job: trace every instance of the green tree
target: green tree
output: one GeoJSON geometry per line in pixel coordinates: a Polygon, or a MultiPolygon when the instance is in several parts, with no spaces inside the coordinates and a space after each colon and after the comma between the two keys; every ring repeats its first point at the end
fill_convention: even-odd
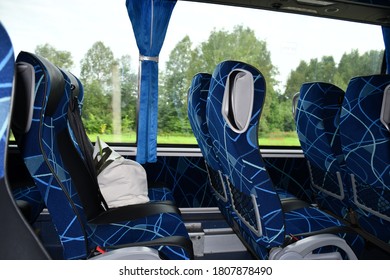
{"type": "Polygon", "coordinates": [[[187,133],[191,131],[188,120],[187,111],[187,94],[191,79],[189,72],[191,71],[192,49],[191,51],[192,43],[189,37],[185,36],[175,47],[171,52],[169,56],[169,59],[166,64],[166,68],[164,73],[160,73],[161,79],[159,102],[159,120],[158,129],[163,133],[167,133],[178,132],[187,133]]]}
{"type": "Polygon", "coordinates": [[[263,131],[268,131],[272,126],[272,121],[270,103],[277,97],[274,88],[276,81],[277,68],[272,64],[270,53],[267,48],[266,42],[257,38],[253,30],[242,26],[235,26],[231,32],[226,30],[212,31],[207,40],[191,50],[192,43],[188,35],[180,41],[172,52],[167,63],[167,70],[162,79],[163,83],[160,88],[160,118],[163,118],[159,128],[169,131],[176,130],[180,127],[189,127],[188,121],[184,124],[177,121],[177,114],[181,112],[181,114],[186,116],[186,96],[192,77],[199,72],[205,72],[212,73],[216,65],[225,60],[236,60],[248,63],[259,69],[264,76],[267,82],[267,92],[266,103],[264,107],[260,126],[263,131]],[[173,98],[179,99],[173,102],[173,98]],[[178,108],[183,108],[183,110],[178,110],[178,108]]]}
{"type": "Polygon", "coordinates": [[[306,82],[312,82],[317,81],[333,83],[335,74],[337,69],[336,64],[332,56],[323,56],[320,61],[317,58],[311,59],[309,63],[301,61],[296,69],[291,71],[289,77],[287,81],[286,88],[284,94],[285,98],[291,101],[294,94],[299,91],[302,84],[306,82]]]}
{"type": "Polygon", "coordinates": [[[268,50],[266,41],[258,39],[252,29],[240,25],[234,27],[232,33],[224,30],[218,31],[212,31],[207,41],[201,44],[194,56],[195,60],[192,64],[197,66],[198,71],[205,71],[211,73],[217,64],[225,60],[236,60],[248,63],[259,69],[266,79],[266,87],[267,89],[265,102],[260,123],[260,130],[266,132],[270,131],[273,126],[273,120],[271,108],[272,101],[277,99],[275,90],[276,82],[275,76],[279,70],[272,64],[270,51],[268,50]]]}
{"type": "Polygon", "coordinates": [[[333,83],[334,84],[345,90],[351,77],[376,74],[380,73],[380,70],[383,57],[383,51],[371,50],[360,55],[358,50],[356,49],[348,53],[344,53],[337,66],[332,56],[323,56],[319,62],[317,58],[311,59],[308,63],[302,60],[296,69],[291,71],[287,82],[284,97],[290,100],[295,93],[299,91],[302,83],[317,81],[333,83]]]}
{"type": "Polygon", "coordinates": [[[81,70],[80,77],[84,83],[90,83],[93,81],[98,81],[103,86],[106,91],[111,84],[112,76],[112,67],[115,61],[113,53],[110,48],[105,46],[103,42],[98,41],[89,49],[84,57],[81,61],[81,70]]]}
{"type": "Polygon", "coordinates": [[[194,55],[192,63],[196,72],[203,71],[211,73],[217,64],[225,60],[239,60],[250,64],[259,69],[266,78],[270,86],[274,86],[275,82],[275,76],[277,73],[277,68],[272,64],[270,52],[267,48],[267,43],[263,40],[258,40],[253,29],[239,25],[234,27],[232,32],[224,30],[216,31],[217,30],[212,31],[207,41],[200,44],[200,45],[194,55]]]}
{"type": "Polygon", "coordinates": [[[73,67],[74,63],[72,57],[71,52],[58,50],[51,45],[47,43],[45,44],[36,46],[35,51],[36,54],[41,56],[45,58],[51,62],[55,65],[61,68],[63,68],[69,70],[73,67]]]}
{"type": "Polygon", "coordinates": [[[137,74],[133,73],[131,66],[131,57],[128,55],[123,55],[119,60],[119,68],[121,87],[121,98],[122,120],[122,133],[130,133],[135,131],[136,127],[137,88],[137,74]]]}
{"type": "Polygon", "coordinates": [[[352,77],[376,74],[380,73],[383,56],[383,51],[373,50],[364,53],[360,55],[358,50],[356,49],[348,53],[344,53],[340,60],[337,71],[335,79],[335,84],[344,89],[346,89],[349,81],[352,77]]]}
{"type": "Polygon", "coordinates": [[[278,127],[283,127],[284,131],[288,131],[294,124],[289,117],[291,110],[291,103],[293,95],[300,90],[301,85],[306,82],[312,82],[317,81],[333,83],[334,84],[345,90],[347,87],[349,81],[352,77],[366,75],[379,74],[383,57],[383,51],[372,50],[360,55],[358,50],[356,49],[348,53],[344,53],[337,66],[332,56],[323,56],[320,61],[316,58],[312,59],[308,62],[302,60],[296,69],[291,71],[287,82],[285,91],[281,99],[279,107],[274,107],[275,113],[278,109],[283,111],[273,115],[277,121],[281,121],[278,127]],[[287,109],[279,109],[284,107],[287,109]]]}
{"type": "Polygon", "coordinates": [[[99,81],[95,80],[91,82],[84,84],[84,97],[82,117],[85,128],[88,134],[103,134],[107,132],[110,132],[112,120],[112,115],[110,111],[109,106],[111,99],[110,97],[104,94],[101,86],[99,81]]]}
{"type": "Polygon", "coordinates": [[[112,88],[113,72],[113,68],[116,64],[113,53],[110,48],[106,46],[100,41],[93,44],[81,61],[81,71],[80,78],[84,86],[84,109],[83,118],[88,133],[112,133],[112,120],[113,116],[112,111],[112,96],[111,92],[112,88]]]}

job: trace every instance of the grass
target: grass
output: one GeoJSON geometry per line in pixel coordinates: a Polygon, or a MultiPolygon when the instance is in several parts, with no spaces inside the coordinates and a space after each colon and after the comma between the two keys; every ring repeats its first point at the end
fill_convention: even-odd
{"type": "MultiPolygon", "coordinates": [[[[262,146],[300,146],[300,144],[296,132],[274,132],[263,136],[259,138],[259,144],[262,146]]],[[[136,142],[136,136],[135,132],[130,134],[117,135],[107,134],[90,134],[88,135],[91,141],[95,142],[98,135],[103,142],[111,143],[121,143],[130,144],[136,142]]],[[[196,138],[192,135],[158,135],[158,144],[173,144],[184,145],[197,144],[196,138]]],[[[10,140],[14,140],[13,135],[10,135],[10,140]]]]}
{"type": "Polygon", "coordinates": [[[135,133],[131,133],[129,134],[114,135],[112,134],[88,134],[89,139],[94,142],[96,141],[98,135],[102,141],[109,143],[135,143],[136,141],[136,135],[135,133]]]}
{"type": "MultiPolygon", "coordinates": [[[[296,132],[273,132],[266,134],[260,136],[263,136],[259,138],[259,144],[262,146],[300,146],[298,138],[296,132]]],[[[117,135],[105,134],[90,134],[89,137],[92,141],[96,141],[96,137],[99,136],[101,140],[102,140],[108,143],[136,143],[136,136],[134,132],[130,134],[117,135]]],[[[159,144],[178,144],[182,145],[191,144],[197,144],[196,138],[192,135],[158,135],[158,140],[157,140],[159,144]]]]}
{"type": "Polygon", "coordinates": [[[300,146],[300,143],[296,132],[294,131],[292,132],[272,132],[264,136],[259,138],[259,144],[263,146],[300,146]]]}

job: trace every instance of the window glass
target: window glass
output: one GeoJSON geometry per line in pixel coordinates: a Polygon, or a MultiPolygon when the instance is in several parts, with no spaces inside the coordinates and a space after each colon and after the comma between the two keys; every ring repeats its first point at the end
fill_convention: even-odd
{"type": "Polygon", "coordinates": [[[27,51],[43,56],[59,67],[69,70],[82,81],[84,88],[84,98],[82,115],[85,127],[90,138],[95,142],[97,134],[106,142],[126,142],[134,143],[136,139],[135,127],[136,122],[137,82],[138,51],[125,5],[123,1],[86,0],[80,1],[73,0],[65,1],[54,0],[50,1],[38,0],[1,0],[0,5],[0,18],[9,33],[14,46],[16,55],[21,51],[27,51]]]}
{"type": "MultiPolygon", "coordinates": [[[[384,46],[380,27],[364,24],[252,9],[184,1],[178,1],[172,15],[166,38],[159,59],[159,100],[158,143],[179,144],[196,144],[187,116],[187,93],[192,77],[199,72],[212,72],[217,63],[227,59],[241,60],[258,68],[266,78],[267,87],[266,100],[260,123],[260,145],[285,146],[299,146],[291,111],[292,107],[292,96],[299,90],[301,83],[309,81],[324,81],[331,82],[344,89],[352,76],[379,73],[384,46]]],[[[82,114],[88,134],[93,141],[98,134],[107,142],[136,143],[136,133],[138,51],[124,1],[86,0],[51,1],[39,0],[0,0],[0,18],[10,34],[16,54],[21,50],[38,53],[59,66],[67,69],[79,77],[84,86],[84,105],[82,114]]]]}
{"type": "Polygon", "coordinates": [[[380,26],[375,26],[314,17],[244,8],[179,1],[173,13],[162,53],[167,60],[160,64],[159,143],[197,143],[192,135],[186,114],[186,95],[193,75],[199,72],[211,73],[218,63],[227,59],[244,61],[258,68],[265,75],[267,87],[266,99],[260,122],[259,141],[260,145],[285,146],[299,146],[292,113],[292,96],[299,91],[301,83],[312,81],[323,81],[333,83],[344,89],[352,76],[380,73],[384,45],[380,26]]]}

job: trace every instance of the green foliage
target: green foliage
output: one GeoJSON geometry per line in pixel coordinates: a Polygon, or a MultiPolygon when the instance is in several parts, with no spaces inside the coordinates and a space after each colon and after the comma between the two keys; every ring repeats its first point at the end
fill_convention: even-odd
{"type": "Polygon", "coordinates": [[[61,68],[63,68],[69,70],[73,67],[74,63],[72,59],[72,57],[71,52],[67,51],[63,51],[55,49],[54,47],[47,43],[42,45],[38,45],[35,49],[35,53],[45,58],[50,61],[55,65],[61,68]]]}
{"type": "MultiPolygon", "coordinates": [[[[299,140],[295,132],[274,132],[267,134],[263,134],[259,140],[259,144],[262,146],[299,146],[299,140]]],[[[198,144],[193,134],[163,134],[165,135],[158,134],[158,143],[163,144],[198,144]]],[[[132,132],[120,135],[106,134],[102,135],[98,133],[94,134],[87,134],[92,141],[96,141],[97,135],[102,140],[108,143],[134,143],[136,140],[136,135],[134,131],[130,131],[132,132]]]]}
{"type": "Polygon", "coordinates": [[[334,82],[336,84],[341,88],[346,89],[349,81],[352,77],[376,74],[379,74],[383,56],[383,51],[372,50],[360,55],[358,50],[356,49],[348,53],[344,53],[339,63],[337,70],[336,76],[334,82]]]}
{"type": "Polygon", "coordinates": [[[207,72],[211,73],[217,64],[225,60],[236,60],[248,63],[256,67],[268,78],[273,78],[276,73],[276,69],[272,63],[266,42],[257,38],[253,30],[239,25],[240,26],[235,26],[232,32],[226,31],[227,30],[212,31],[207,41],[200,44],[197,50],[194,54],[193,62],[194,68],[198,71],[207,72]]]}
{"type": "Polygon", "coordinates": [[[101,43],[100,41],[93,44],[93,46],[89,49],[84,57],[81,61],[81,69],[80,78],[84,85],[88,84],[95,84],[95,87],[99,86],[101,91],[103,95],[110,94],[111,87],[112,81],[112,74],[113,68],[117,63],[114,59],[114,55],[110,48],[105,46],[102,41],[101,43]]]}
{"type": "Polygon", "coordinates": [[[159,130],[161,133],[170,132],[186,132],[191,131],[187,117],[187,93],[193,76],[199,72],[203,72],[212,73],[216,65],[225,60],[233,60],[242,61],[250,64],[259,69],[267,80],[267,97],[263,112],[263,117],[260,126],[263,131],[268,131],[274,127],[273,120],[271,116],[271,102],[276,102],[277,98],[274,88],[276,84],[275,77],[277,73],[276,67],[272,64],[270,52],[268,51],[266,42],[258,39],[252,29],[241,26],[235,26],[231,32],[225,30],[213,31],[211,32],[207,41],[203,42],[192,50],[192,43],[189,37],[185,36],[176,46],[172,51],[166,66],[166,72],[162,76],[162,83],[159,90],[160,94],[159,99],[160,104],[159,109],[159,130]]]}
{"type": "Polygon", "coordinates": [[[91,82],[84,84],[84,93],[83,110],[82,114],[83,120],[87,133],[100,133],[111,132],[112,126],[112,112],[110,106],[110,96],[104,95],[102,88],[99,81],[95,80],[91,82]]]}
{"type": "Polygon", "coordinates": [[[268,133],[275,132],[286,132],[295,131],[295,123],[292,114],[292,103],[288,100],[283,99],[279,98],[273,100],[270,105],[270,113],[268,117],[272,119],[269,122],[269,126],[268,133]]]}
{"type": "Polygon", "coordinates": [[[217,64],[225,60],[236,60],[248,63],[259,69],[266,79],[266,98],[260,122],[260,136],[268,133],[295,131],[295,124],[292,115],[292,98],[304,82],[320,81],[334,83],[345,89],[350,78],[357,75],[364,75],[379,73],[383,52],[371,51],[360,55],[357,50],[344,54],[338,65],[332,56],[324,56],[320,59],[314,58],[307,62],[302,60],[296,69],[291,71],[283,94],[276,92],[277,81],[275,77],[278,72],[277,68],[272,64],[270,52],[267,48],[267,42],[255,37],[255,32],[249,28],[237,25],[232,31],[220,30],[213,30],[206,41],[193,48],[190,38],[186,36],[180,41],[172,51],[166,64],[166,71],[160,74],[159,105],[159,135],[171,133],[187,133],[190,129],[187,118],[186,96],[192,77],[199,72],[211,73],[217,64]]]}
{"type": "Polygon", "coordinates": [[[113,53],[110,48],[105,46],[102,42],[96,42],[87,52],[81,63],[81,80],[84,86],[84,102],[83,117],[86,129],[89,134],[101,134],[113,132],[113,106],[112,102],[113,94],[113,87],[112,83],[115,74],[114,67],[119,67],[118,71],[120,86],[120,101],[118,109],[121,123],[120,125],[122,133],[128,133],[135,130],[136,126],[137,76],[131,70],[131,56],[122,56],[119,60],[115,60],[113,53]]]}
{"type": "MultiPolygon", "coordinates": [[[[300,62],[296,68],[290,72],[284,93],[276,91],[278,69],[273,65],[266,41],[256,37],[254,30],[243,26],[235,26],[232,31],[223,30],[213,30],[206,41],[194,46],[189,36],[185,36],[175,47],[170,54],[164,70],[159,73],[159,114],[158,121],[158,143],[196,143],[187,117],[187,94],[193,76],[199,72],[211,73],[217,64],[225,60],[236,60],[248,63],[259,69],[266,79],[266,98],[260,122],[260,145],[299,145],[295,131],[295,124],[292,115],[292,97],[305,82],[320,81],[334,83],[345,90],[350,79],[355,76],[379,73],[384,51],[372,50],[361,54],[356,50],[344,53],[338,64],[331,55],[300,62]]],[[[88,135],[100,135],[109,142],[134,142],[136,137],[136,111],[138,82],[136,73],[133,74],[131,56],[125,55],[116,60],[111,49],[99,41],[93,44],[82,59],[80,67],[81,71],[80,77],[84,87],[84,103],[82,116],[88,135]],[[120,119],[122,135],[114,135],[113,120],[113,110],[116,110],[115,116],[120,119]],[[121,89],[113,90],[119,79],[121,89]]],[[[35,52],[61,67],[69,69],[74,65],[70,52],[57,50],[49,44],[37,46],[35,52]]]]}
{"type": "Polygon", "coordinates": [[[302,84],[306,82],[311,82],[318,81],[327,82],[331,83],[334,82],[334,76],[336,72],[336,64],[332,56],[323,56],[320,61],[316,57],[315,59],[311,59],[309,63],[301,61],[297,68],[290,73],[286,86],[284,97],[291,101],[294,94],[298,92],[302,84]]]}
{"type": "Polygon", "coordinates": [[[284,94],[284,98],[291,100],[293,95],[298,92],[302,83],[315,81],[328,82],[336,85],[345,90],[351,77],[376,74],[380,73],[381,61],[383,57],[383,51],[372,50],[360,55],[358,50],[353,50],[348,53],[344,53],[337,66],[332,56],[323,56],[319,62],[318,59],[311,59],[309,63],[305,61],[301,61],[297,68],[290,73],[284,94]]]}
{"type": "Polygon", "coordinates": [[[224,30],[211,32],[208,41],[201,44],[196,53],[199,54],[195,58],[194,64],[199,64],[199,71],[205,71],[211,73],[217,64],[225,60],[235,60],[244,62],[250,64],[260,70],[266,80],[266,85],[267,91],[266,100],[263,108],[262,117],[260,124],[260,130],[264,132],[272,130],[273,126],[273,118],[271,115],[271,103],[275,102],[276,96],[274,88],[276,84],[275,77],[278,71],[276,67],[272,64],[271,55],[267,47],[267,43],[263,40],[258,39],[255,34],[254,30],[240,26],[235,26],[232,33],[224,30]]]}
{"type": "Polygon", "coordinates": [[[189,73],[189,71],[194,71],[191,69],[192,55],[192,51],[191,49],[192,43],[187,35],[179,42],[171,52],[166,67],[165,73],[160,73],[159,100],[159,109],[158,128],[161,133],[172,133],[179,132],[188,133],[191,131],[188,120],[187,113],[187,92],[192,78],[189,73]]]}
{"type": "Polygon", "coordinates": [[[128,54],[119,59],[119,69],[121,85],[121,105],[122,127],[122,133],[125,133],[136,130],[136,115],[137,93],[137,86],[138,80],[136,74],[132,72],[131,67],[131,58],[128,54]]]}
{"type": "Polygon", "coordinates": [[[81,61],[81,71],[80,76],[81,80],[85,83],[91,83],[94,81],[99,81],[106,91],[107,87],[111,85],[112,68],[115,61],[113,53],[110,48],[105,46],[103,42],[98,41],[89,49],[84,57],[81,61]]]}

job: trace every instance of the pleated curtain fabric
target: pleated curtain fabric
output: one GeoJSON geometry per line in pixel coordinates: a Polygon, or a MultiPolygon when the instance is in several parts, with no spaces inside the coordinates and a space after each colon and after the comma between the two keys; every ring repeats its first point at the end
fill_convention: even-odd
{"type": "Polygon", "coordinates": [[[139,72],[138,101],[137,148],[136,160],[140,163],[151,162],[156,162],[157,158],[157,129],[158,107],[158,57],[164,41],[170,19],[176,0],[127,0],[126,5],[128,13],[133,29],[139,51],[140,59],[139,72]]]}

